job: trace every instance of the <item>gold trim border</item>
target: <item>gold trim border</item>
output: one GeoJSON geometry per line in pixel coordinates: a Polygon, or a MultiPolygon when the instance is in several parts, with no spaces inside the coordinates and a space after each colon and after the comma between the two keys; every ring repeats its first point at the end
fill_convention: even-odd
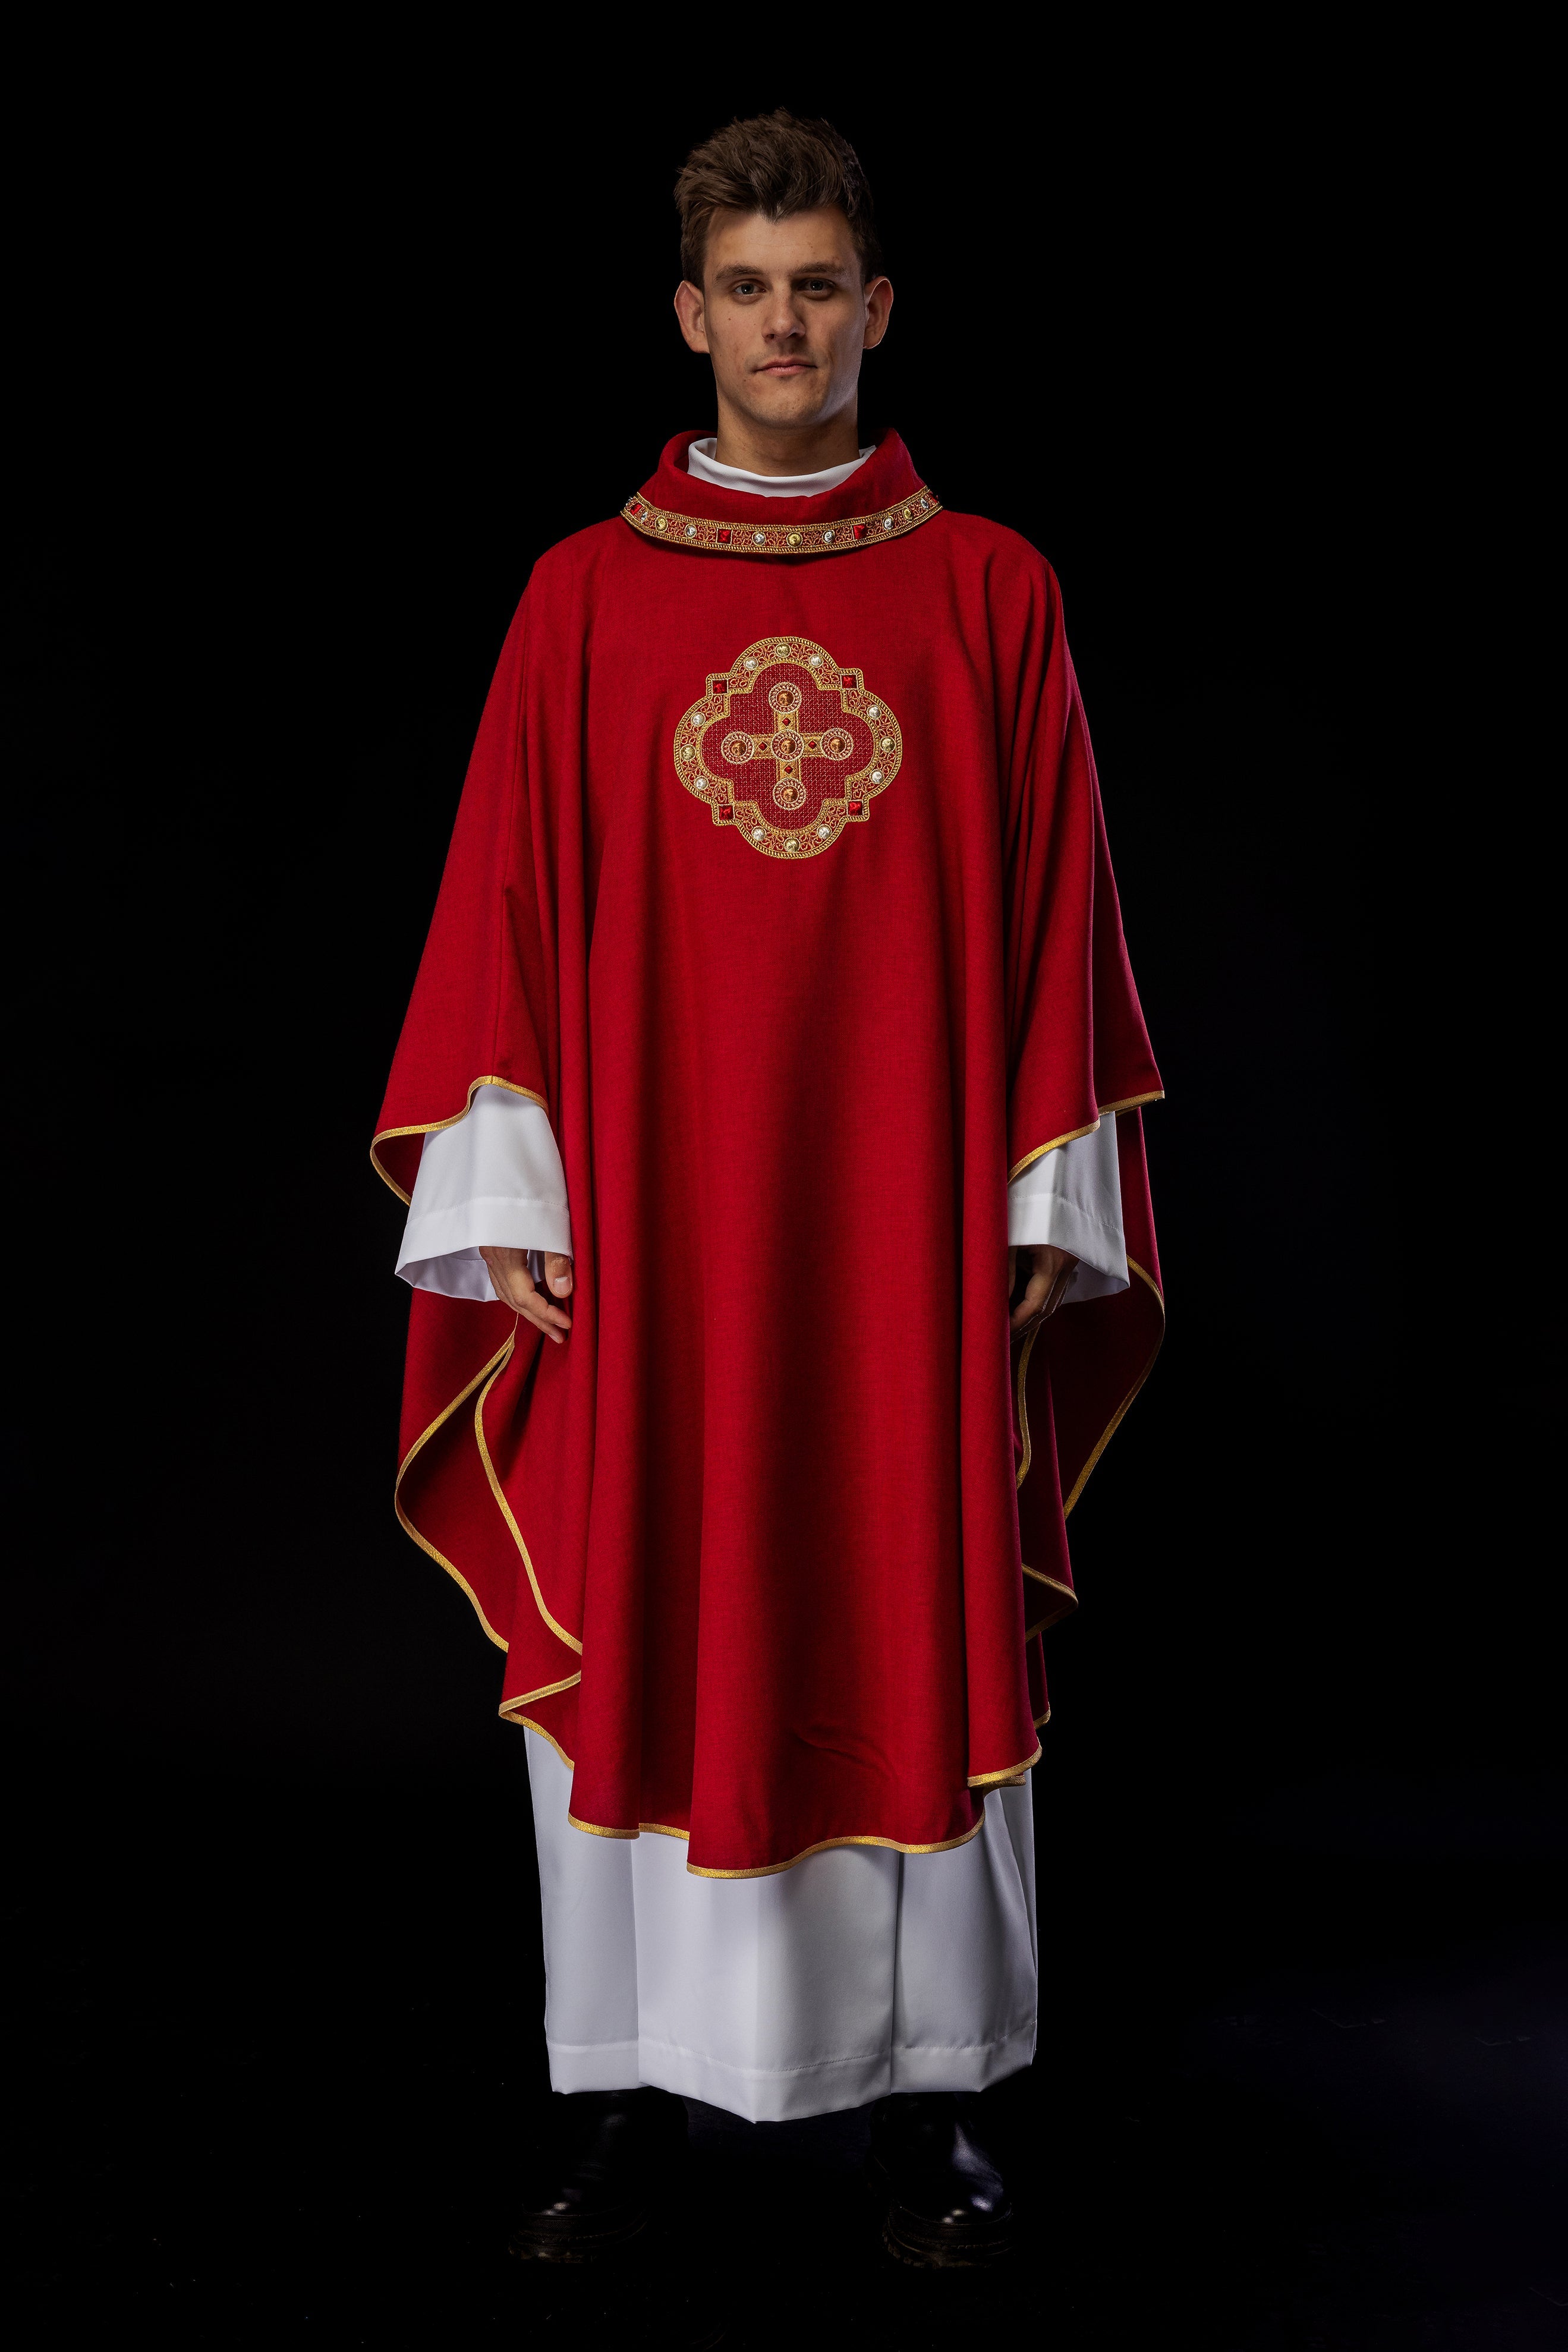
{"type": "MultiPolygon", "coordinates": [[[[546,1606],[528,1549],[499,1480],[483,1432],[482,1413],[485,1398],[507,1368],[516,1346],[518,1322],[517,1318],[506,1341],[420,1434],[398,1465],[394,1492],[395,1512],[405,1533],[452,1578],[468,1597],[488,1639],[505,1654],[510,1644],[491,1626],[475,1591],[462,1573],[415,1524],[402,1505],[401,1488],[408,1468],[421,1450],[478,1389],[474,1415],[476,1440],[490,1491],[521,1558],[539,1614],[553,1636],[581,1656],[584,1643],[558,1623],[546,1606]]],[[[583,1678],[580,1668],[567,1677],[502,1701],[499,1713],[507,1720],[524,1720],[510,1711],[573,1687],[583,1678]]]]}
{"type": "MultiPolygon", "coordinates": [[[[581,1657],[584,1644],[554,1619],[545,1603],[529,1552],[495,1469],[485,1437],[482,1417],[484,1402],[506,1366],[502,1364],[486,1384],[477,1400],[474,1417],[476,1440],[493,1497],[510,1530],[521,1559],[539,1613],[552,1634],[581,1657]]],[[[530,1698],[551,1695],[543,1689],[526,1695],[530,1698]]],[[[566,1687],[566,1683],[551,1685],[552,1691],[566,1687]]]]}
{"type": "MultiPolygon", "coordinates": [[[[1160,1308],[1161,1328],[1154,1345],[1142,1370],[1106,1426],[1062,1505],[1064,1519],[1069,1515],[1110,1441],[1149,1376],[1164,1339],[1165,1309],[1163,1293],[1152,1276],[1130,1254],[1127,1260],[1130,1274],[1137,1276],[1151,1290],[1160,1308]]],[[[1016,1394],[1024,1456],[1015,1482],[1020,1489],[1032,1463],[1032,1444],[1026,1402],[1026,1370],[1036,1340],[1044,1328],[1043,1319],[1032,1327],[1020,1351],[1016,1394]]],[[[1026,1568],[1025,1574],[1040,1575],[1026,1568]]],[[[1040,1576],[1040,1581],[1051,1582],[1049,1579],[1040,1576]]]]}
{"type": "MultiPolygon", "coordinates": [[[[746,1879],[783,1874],[817,1853],[849,1846],[875,1847],[914,1855],[949,1851],[971,1842],[984,1827],[984,1810],[980,1821],[958,1837],[931,1843],[908,1843],[879,1835],[853,1834],[819,1841],[784,1862],[745,1870],[720,1870],[686,1864],[688,1874],[713,1879],[746,1879]]],[[[647,1832],[690,1842],[689,1832],[654,1822],[640,1822],[634,1830],[591,1823],[568,1811],[569,1825],[590,1835],[630,1843],[647,1832]]],[[[967,1781],[971,1790],[1021,1785],[1031,1768],[1041,1760],[1043,1751],[1037,1742],[1033,1755],[1018,1765],[967,1781]]],[[[574,1762],[543,1727],[512,1711],[525,1702],[521,1699],[509,1702],[501,1711],[506,1718],[542,1736],[567,1768],[574,1771],[574,1762]]],[[[1049,1720],[1049,1708],[1035,1721],[1037,1729],[1049,1720]]]]}
{"type": "Polygon", "coordinates": [[[808,523],[762,524],[721,518],[696,517],[657,507],[639,493],[626,499],[621,510],[622,519],[646,539],[681,550],[727,555],[797,557],[855,551],[906,536],[942,510],[941,499],[922,482],[909,496],[878,510],[808,523]]]}
{"type": "Polygon", "coordinates": [[[569,1770],[574,1770],[574,1765],[555,1738],[542,1725],[513,1711],[525,1702],[519,1700],[503,1702],[498,1712],[504,1722],[533,1731],[548,1744],[569,1770]]]}
{"type": "Polygon", "coordinates": [[[910,1844],[876,1835],[851,1835],[821,1841],[782,1863],[755,1869],[741,1870],[717,1870],[687,1864],[688,1873],[706,1878],[736,1880],[779,1874],[820,1852],[852,1846],[875,1847],[910,1855],[946,1852],[970,1843],[984,1828],[984,1808],[981,1818],[970,1830],[954,1838],[928,1844],[910,1844]]]}
{"type": "Polygon", "coordinates": [[[1144,1366],[1110,1420],[1079,1474],[1063,1505],[1063,1518],[1069,1515],[1109,1443],[1152,1371],[1164,1339],[1165,1309],[1163,1293],[1152,1276],[1130,1255],[1127,1261],[1130,1272],[1135,1275],[1149,1287],[1159,1307],[1161,1318],[1160,1331],[1144,1366]]]}
{"type": "Polygon", "coordinates": [[[1045,1614],[1026,1627],[1026,1642],[1045,1632],[1075,1612],[1079,1605],[1078,1597],[1071,1588],[1056,1579],[1024,1563],[1023,1571],[1025,1577],[1047,1588],[1061,1597],[1059,1601],[1045,1614]]]}
{"type": "Polygon", "coordinates": [[[399,1464],[394,1489],[394,1507],[400,1524],[412,1539],[456,1581],[471,1603],[488,1639],[504,1653],[510,1644],[489,1623],[473,1589],[452,1562],[417,1528],[402,1506],[401,1487],[409,1466],[426,1444],[489,1376],[499,1377],[516,1346],[516,1324],[500,1350],[487,1361],[461,1391],[426,1428],[399,1464]]]}
{"type": "Polygon", "coordinates": [[[1037,1318],[1028,1329],[1020,1350],[1016,1383],[1016,1403],[1022,1444],[1022,1458],[1016,1478],[1016,1489],[1021,1489],[1032,1464],[1032,1442],[1026,1400],[1027,1370],[1035,1345],[1044,1327],[1046,1318],[1037,1318]]]}
{"type": "Polygon", "coordinates": [[[1087,1125],[1068,1132],[1030,1151],[1010,1169],[1007,1181],[1010,1184],[1027,1168],[1050,1152],[1097,1131],[1104,1118],[1124,1111],[1163,1100],[1165,1096],[1162,1090],[1100,1106],[1095,1118],[1087,1125]]]}
{"type": "Polygon", "coordinates": [[[504,1701],[497,1711],[504,1719],[513,1720],[515,1709],[556,1695],[577,1686],[582,1682],[582,1671],[579,1670],[561,1680],[516,1696],[511,1700],[504,1701]]]}
{"type": "Polygon", "coordinates": [[[374,1170],[405,1205],[411,1205],[411,1195],[403,1191],[378,1159],[378,1147],[385,1141],[413,1135],[423,1135],[453,1126],[468,1112],[477,1090],[487,1086],[500,1087],[537,1104],[549,1116],[549,1104],[540,1093],[491,1074],[472,1080],[462,1109],[446,1118],[378,1130],[373,1139],[369,1152],[374,1170]]]}
{"type": "Polygon", "coordinates": [[[1041,1760],[1043,1751],[1037,1741],[1033,1753],[1022,1761],[995,1772],[969,1777],[966,1785],[972,1790],[986,1789],[1005,1783],[1015,1783],[1041,1760]]]}

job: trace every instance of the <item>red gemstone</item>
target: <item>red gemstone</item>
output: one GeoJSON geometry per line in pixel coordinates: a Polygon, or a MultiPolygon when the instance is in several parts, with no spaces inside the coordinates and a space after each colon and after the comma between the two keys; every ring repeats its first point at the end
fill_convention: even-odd
{"type": "Polygon", "coordinates": [[[853,525],[853,534],[856,540],[862,540],[867,536],[868,525],[853,525]]]}
{"type": "Polygon", "coordinates": [[[857,814],[861,813],[864,803],[860,799],[852,799],[847,803],[848,814],[857,814]]]}
{"type": "Polygon", "coordinates": [[[731,535],[729,529],[721,529],[717,534],[721,544],[729,544],[731,535]]]}
{"type": "Polygon", "coordinates": [[[635,502],[630,506],[629,512],[633,519],[640,518],[644,508],[638,503],[635,502]]]}
{"type": "Polygon", "coordinates": [[[721,822],[733,820],[734,811],[732,804],[722,803],[718,805],[716,812],[718,818],[721,822]]]}

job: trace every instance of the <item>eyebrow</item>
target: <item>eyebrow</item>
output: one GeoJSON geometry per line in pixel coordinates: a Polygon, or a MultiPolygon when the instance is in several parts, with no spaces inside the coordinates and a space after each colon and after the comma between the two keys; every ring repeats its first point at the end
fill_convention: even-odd
{"type": "MultiPolygon", "coordinates": [[[[816,261],[797,266],[788,273],[791,277],[830,276],[846,272],[854,266],[848,259],[816,261]]],[[[716,273],[722,278],[764,277],[770,274],[765,268],[756,266],[736,265],[722,265],[716,273]]]]}

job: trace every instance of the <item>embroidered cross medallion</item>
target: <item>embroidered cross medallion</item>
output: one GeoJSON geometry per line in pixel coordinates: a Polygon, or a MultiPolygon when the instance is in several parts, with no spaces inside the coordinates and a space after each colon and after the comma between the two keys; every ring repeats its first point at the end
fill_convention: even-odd
{"type": "Polygon", "coordinates": [[[820,645],[787,633],[750,645],[725,673],[708,676],[704,698],[683,713],[674,742],[675,766],[682,785],[709,805],[714,825],[731,827],[758,852],[795,863],[830,848],[847,824],[869,822],[870,803],[891,783],[901,760],[901,731],[889,709],[856,667],[842,667],[820,645]]]}

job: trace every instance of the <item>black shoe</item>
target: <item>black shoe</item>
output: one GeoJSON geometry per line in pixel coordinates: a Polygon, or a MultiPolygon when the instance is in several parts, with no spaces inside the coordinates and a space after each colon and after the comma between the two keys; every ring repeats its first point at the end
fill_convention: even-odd
{"type": "Polygon", "coordinates": [[[687,2116],[681,2099],[650,2086],[632,2090],[567,2095],[552,2101],[563,2129],[550,2177],[555,2184],[552,2192],[530,2202],[511,2237],[510,2251],[521,2258],[566,2263],[584,2263],[617,2250],[646,2226],[657,2194],[686,2151],[687,2116]]]}
{"type": "Polygon", "coordinates": [[[981,2099],[974,2094],[893,2095],[874,2105],[867,2180],[883,2210],[883,2242],[890,2254],[915,2266],[973,2266],[995,2263],[1011,2252],[1015,2208],[995,2158],[984,2143],[981,2099]]]}

